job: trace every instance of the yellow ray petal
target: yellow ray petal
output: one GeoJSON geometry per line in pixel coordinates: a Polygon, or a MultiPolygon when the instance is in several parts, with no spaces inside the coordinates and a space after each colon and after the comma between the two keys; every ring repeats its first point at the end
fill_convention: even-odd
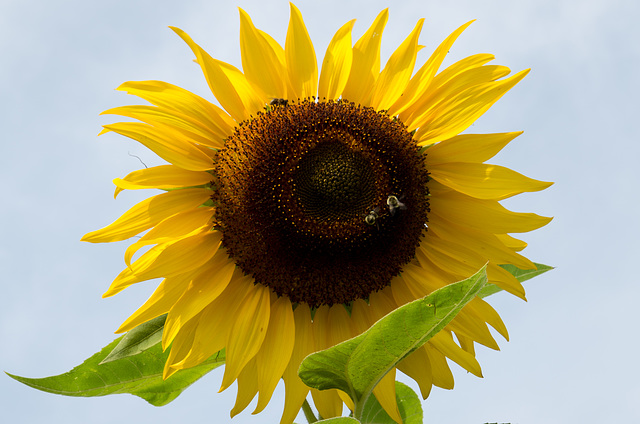
{"type": "Polygon", "coordinates": [[[233,131],[235,124],[231,117],[223,110],[204,99],[188,91],[174,85],[160,81],[132,81],[121,84],[117,89],[142,98],[159,107],[197,121],[214,133],[218,139],[223,140],[229,136],[233,131]]]}
{"type": "Polygon", "coordinates": [[[388,20],[388,8],[380,12],[370,27],[360,39],[358,40],[353,48],[353,57],[350,75],[342,94],[342,98],[355,102],[364,106],[369,106],[371,99],[371,93],[380,72],[380,55],[381,37],[385,26],[388,20]]]}
{"type": "Polygon", "coordinates": [[[496,237],[506,246],[511,249],[517,252],[521,251],[527,247],[527,243],[521,240],[515,238],[507,234],[496,234],[496,237]]]}
{"type": "Polygon", "coordinates": [[[527,232],[542,227],[550,222],[551,218],[544,217],[531,213],[519,213],[509,211],[496,201],[476,199],[456,192],[451,192],[436,196],[430,196],[431,213],[438,216],[442,216],[464,227],[469,227],[481,231],[491,232],[497,234],[527,232]]]}
{"type": "Polygon", "coordinates": [[[175,242],[158,245],[153,247],[117,276],[103,297],[111,296],[133,284],[152,279],[177,275],[188,272],[206,263],[216,252],[221,242],[222,234],[217,231],[205,231],[201,227],[188,237],[182,239],[175,242]]]}
{"type": "Polygon", "coordinates": [[[523,256],[516,253],[511,249],[506,246],[493,234],[475,230],[468,228],[462,228],[449,221],[440,218],[429,221],[429,231],[436,234],[439,238],[464,245],[472,250],[480,253],[487,259],[499,264],[512,264],[522,269],[535,269],[535,265],[529,260],[523,256]]]}
{"type": "Polygon", "coordinates": [[[321,70],[318,91],[318,98],[335,99],[340,97],[347,83],[349,77],[353,59],[351,34],[355,20],[351,20],[340,28],[333,37],[329,45],[325,54],[321,70]]]}
{"type": "Polygon", "coordinates": [[[318,72],[315,51],[300,12],[296,6],[290,3],[290,18],[285,45],[285,53],[288,75],[294,90],[290,97],[291,99],[312,97],[317,95],[318,72]]]}
{"type": "Polygon", "coordinates": [[[237,380],[238,391],[237,393],[236,402],[230,414],[231,419],[244,410],[253,399],[258,391],[258,384],[257,377],[259,369],[255,358],[250,360],[244,368],[239,374],[237,380]]]}
{"type": "MultiPolygon", "coordinates": [[[[181,298],[177,301],[169,313],[164,327],[163,336],[163,347],[166,347],[176,335],[181,326],[188,321],[194,316],[198,314],[208,305],[221,295],[229,283],[235,270],[235,263],[228,256],[224,249],[219,249],[217,253],[210,261],[207,267],[188,287],[181,298]]],[[[233,290],[238,291],[246,287],[241,284],[236,284],[233,290]]]]}
{"type": "Polygon", "coordinates": [[[441,331],[429,340],[429,343],[434,347],[466,370],[479,377],[482,377],[481,368],[475,357],[458,346],[455,343],[450,333],[446,331],[441,331]]]}
{"type": "Polygon", "coordinates": [[[494,156],[511,141],[523,132],[511,132],[509,133],[479,134],[469,134],[459,135],[433,145],[428,149],[426,157],[426,162],[429,168],[434,165],[450,162],[469,162],[482,163],[494,156]]]}
{"type": "Polygon", "coordinates": [[[285,404],[283,413],[280,424],[289,424],[293,422],[299,411],[310,389],[302,381],[297,374],[300,364],[305,357],[316,350],[310,311],[308,305],[301,303],[294,309],[295,331],[295,339],[294,348],[288,365],[283,374],[283,378],[285,385],[285,404]]]}
{"type": "Polygon", "coordinates": [[[114,194],[114,199],[124,189],[132,190],[156,188],[163,189],[180,188],[197,186],[209,183],[213,178],[210,173],[201,171],[189,171],[174,165],[163,165],[134,171],[130,173],[122,179],[117,178],[112,181],[117,187],[114,194]]]}
{"type": "Polygon", "coordinates": [[[428,354],[433,377],[433,385],[445,389],[453,389],[454,385],[454,379],[446,360],[445,356],[428,343],[423,346],[428,354]]]}
{"type": "MultiPolygon", "coordinates": [[[[331,335],[331,329],[335,327],[330,324],[329,317],[331,308],[324,304],[316,310],[313,321],[314,330],[313,331],[316,341],[316,349],[321,350],[330,347],[332,338],[338,339],[345,335],[347,331],[343,329],[339,335],[331,335]]],[[[319,391],[315,389],[311,389],[311,393],[316,407],[319,413],[325,419],[342,415],[343,402],[335,389],[319,391]]]]}
{"type": "Polygon", "coordinates": [[[494,308],[481,298],[475,297],[469,304],[478,314],[484,320],[490,325],[501,335],[508,341],[509,337],[507,329],[504,323],[499,315],[494,308]]]}
{"type": "Polygon", "coordinates": [[[423,400],[429,396],[432,386],[433,379],[429,357],[425,348],[421,347],[402,360],[396,368],[413,379],[418,383],[423,400]]]}
{"type": "Polygon", "coordinates": [[[139,308],[128,318],[120,326],[115,333],[122,333],[128,331],[149,320],[168,312],[175,303],[182,295],[191,280],[191,277],[198,271],[194,271],[187,274],[164,279],[145,303],[139,308]]]}
{"type": "Polygon", "coordinates": [[[427,90],[422,97],[417,99],[411,107],[400,114],[401,119],[405,122],[410,122],[413,129],[415,119],[429,109],[439,102],[446,100],[447,93],[452,94],[452,88],[457,87],[456,80],[458,75],[466,71],[473,69],[478,68],[495,59],[494,55],[488,54],[477,54],[465,58],[454,63],[438,74],[434,77],[427,90]],[[443,87],[448,89],[443,91],[443,87]]]}
{"type": "Polygon", "coordinates": [[[387,414],[397,423],[402,424],[402,418],[399,411],[396,398],[395,382],[396,376],[396,369],[393,368],[383,377],[373,389],[373,393],[376,398],[387,414]]]}
{"type": "Polygon", "coordinates": [[[393,116],[397,115],[413,106],[417,100],[423,97],[429,88],[434,76],[457,38],[473,21],[470,21],[457,29],[444,40],[420,69],[416,73],[409,82],[403,96],[398,99],[389,110],[389,114],[393,116]]]}
{"type": "Polygon", "coordinates": [[[231,329],[226,349],[226,366],[220,391],[224,390],[233,382],[244,367],[258,352],[264,340],[269,323],[270,311],[270,293],[268,288],[260,284],[256,284],[253,291],[247,296],[239,308],[231,329]]]}
{"type": "Polygon", "coordinates": [[[211,196],[211,190],[197,188],[190,189],[175,190],[157,195],[144,200],[132,207],[113,223],[101,229],[88,233],[82,237],[81,241],[94,242],[92,243],[110,242],[124,240],[152,227],[168,217],[180,212],[194,208],[206,202],[211,196]]]}
{"type": "Polygon", "coordinates": [[[257,406],[253,413],[258,413],[266,407],[291,358],[294,346],[295,322],[291,302],[283,296],[277,299],[271,306],[269,326],[262,346],[256,357],[258,367],[257,378],[260,393],[257,406]]]}
{"type": "Polygon", "coordinates": [[[266,98],[286,98],[286,90],[285,77],[286,69],[280,61],[277,54],[272,47],[270,43],[254,25],[250,17],[243,9],[239,8],[240,16],[240,41],[243,71],[248,81],[262,92],[266,98]]]}
{"type": "Polygon", "coordinates": [[[496,165],[476,163],[451,162],[430,166],[429,171],[432,178],[449,187],[462,193],[478,199],[497,200],[502,200],[524,192],[531,192],[543,190],[549,187],[552,183],[532,179],[508,168],[496,165]]]}
{"type": "Polygon", "coordinates": [[[196,56],[198,63],[202,69],[211,91],[222,106],[236,121],[240,122],[248,119],[250,115],[262,110],[266,102],[266,98],[260,98],[242,73],[236,68],[226,63],[213,58],[197,44],[183,31],[174,27],[169,27],[175,32],[188,44],[196,56]]]}
{"type": "Polygon", "coordinates": [[[125,252],[125,263],[130,266],[133,255],[141,248],[148,245],[166,243],[176,239],[180,239],[187,236],[191,233],[211,222],[213,216],[213,212],[212,208],[201,207],[173,215],[165,219],[152,228],[143,236],[139,240],[128,247],[125,252]]]}
{"type": "Polygon", "coordinates": [[[195,332],[200,322],[200,317],[198,315],[181,327],[181,331],[175,339],[164,368],[163,377],[165,380],[183,368],[174,365],[182,360],[183,357],[187,355],[192,348],[195,332]]]}
{"type": "MultiPolygon", "coordinates": [[[[238,309],[246,297],[253,289],[253,279],[248,276],[243,276],[237,272],[230,282],[219,295],[198,314],[200,322],[196,330],[191,350],[178,362],[173,366],[183,369],[190,368],[199,364],[218,352],[225,348],[231,328],[228,321],[230,316],[235,316],[238,309]]],[[[180,326],[177,331],[181,331],[180,326]]]]}
{"type": "Polygon", "coordinates": [[[179,133],[166,126],[153,126],[139,122],[121,122],[103,126],[105,130],[112,131],[137,141],[151,150],[164,160],[187,170],[196,171],[205,171],[213,168],[212,155],[208,155],[194,145],[192,141],[186,138],[179,133]]]}
{"type": "MultiPolygon", "coordinates": [[[[419,249],[432,260],[434,264],[444,270],[454,270],[462,279],[472,275],[486,263],[486,258],[484,258],[477,253],[457,243],[431,237],[424,240],[419,249]]],[[[488,281],[515,295],[524,299],[524,288],[513,276],[503,269],[489,262],[487,269],[488,281]]]]}
{"type": "Polygon", "coordinates": [[[406,121],[409,130],[411,131],[420,126],[420,123],[436,118],[442,113],[454,104],[459,104],[476,94],[474,90],[482,91],[484,89],[483,84],[487,84],[505,76],[510,73],[510,69],[506,67],[493,65],[494,66],[484,66],[468,69],[441,85],[437,85],[440,79],[436,78],[433,83],[428,92],[416,103],[412,109],[414,113],[406,121]]]}
{"type": "Polygon", "coordinates": [[[403,42],[390,57],[385,67],[376,81],[372,94],[371,106],[377,110],[387,110],[403,93],[408,83],[414,68],[417,53],[419,49],[418,39],[425,19],[420,19],[409,36],[403,42]]]}
{"type": "Polygon", "coordinates": [[[431,110],[416,119],[412,126],[419,129],[414,137],[420,146],[427,145],[441,141],[457,135],[466,129],[483,114],[500,98],[516,84],[525,77],[529,70],[525,70],[507,79],[482,84],[465,90],[436,109],[431,110]]]}
{"type": "Polygon", "coordinates": [[[163,126],[168,127],[179,133],[185,138],[194,142],[213,148],[220,149],[224,147],[224,139],[217,135],[215,130],[202,123],[196,118],[177,111],[151,106],[123,106],[110,109],[103,112],[100,114],[114,114],[128,117],[142,121],[153,126],[163,126]]]}

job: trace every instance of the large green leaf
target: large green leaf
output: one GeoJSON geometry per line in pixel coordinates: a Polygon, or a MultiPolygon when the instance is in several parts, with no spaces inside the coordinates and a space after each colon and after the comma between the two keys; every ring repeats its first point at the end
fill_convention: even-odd
{"type": "Polygon", "coordinates": [[[167,313],[142,324],[127,332],[116,346],[100,364],[102,364],[130,356],[136,355],[150,348],[158,343],[162,340],[162,335],[164,324],[166,320],[167,313]]]}
{"type": "Polygon", "coordinates": [[[360,424],[361,422],[354,418],[350,417],[334,417],[336,418],[332,418],[316,421],[317,424],[360,424]]]}
{"type": "MultiPolygon", "coordinates": [[[[400,415],[402,419],[402,424],[423,424],[423,412],[420,399],[416,393],[408,386],[400,382],[395,381],[396,394],[396,398],[400,415]]],[[[384,410],[377,400],[375,396],[370,396],[367,401],[363,409],[363,414],[361,418],[363,424],[397,424],[384,410]]]]}
{"type": "MultiPolygon", "coordinates": [[[[521,283],[544,273],[555,268],[544,264],[534,263],[537,268],[533,270],[524,270],[510,264],[499,265],[510,273],[521,283]]],[[[486,284],[484,288],[480,292],[478,296],[482,298],[486,297],[501,291],[503,290],[494,284],[486,284]]]]}
{"type": "Polygon", "coordinates": [[[305,358],[301,364],[298,374],[308,386],[322,390],[335,388],[343,391],[351,397],[355,405],[354,417],[361,419],[362,409],[373,388],[388,371],[409,354],[420,347],[449,323],[466,304],[474,298],[487,281],[486,265],[479,272],[465,280],[451,284],[434,292],[425,298],[414,301],[395,310],[375,323],[372,327],[360,335],[323,351],[312,354],[305,358]]]}
{"type": "Polygon", "coordinates": [[[223,364],[225,359],[224,351],[220,352],[198,366],[185,370],[181,370],[165,381],[162,377],[163,367],[170,351],[163,352],[159,343],[134,356],[127,357],[100,364],[123,338],[123,336],[114,341],[80,365],[66,373],[55,376],[43,378],[29,378],[8,374],[12,378],[38,390],[68,396],[86,397],[101,396],[111,394],[128,393],[141,397],[156,406],[162,406],[172,401],[189,386],[207,373],[223,364]]]}

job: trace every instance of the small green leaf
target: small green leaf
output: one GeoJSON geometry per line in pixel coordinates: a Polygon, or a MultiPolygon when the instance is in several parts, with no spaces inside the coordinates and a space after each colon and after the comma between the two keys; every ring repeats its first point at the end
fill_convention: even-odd
{"type": "Polygon", "coordinates": [[[164,314],[140,325],[125,334],[118,344],[100,364],[107,363],[119,359],[138,354],[148,349],[162,340],[162,333],[167,314],[164,314]]]}
{"type": "MultiPolygon", "coordinates": [[[[400,382],[395,381],[396,391],[396,399],[398,404],[398,408],[404,424],[423,424],[423,412],[420,399],[416,393],[408,386],[400,382]]],[[[364,406],[362,420],[362,424],[396,424],[396,422],[387,414],[374,396],[370,396],[364,406]]]]}
{"type": "MultiPolygon", "coordinates": [[[[555,268],[544,264],[534,263],[538,269],[532,270],[524,270],[510,264],[499,265],[513,275],[520,283],[533,278],[555,268]]],[[[501,291],[501,288],[493,284],[486,284],[484,288],[480,292],[478,296],[482,298],[486,297],[501,291]]]]}
{"type": "Polygon", "coordinates": [[[179,371],[167,380],[162,379],[163,368],[170,350],[163,352],[159,343],[136,355],[100,364],[122,339],[122,337],[115,340],[100,351],[69,372],[55,376],[43,378],[29,378],[8,374],[12,378],[38,390],[61,395],[83,397],[103,396],[111,394],[128,393],[138,396],[146,400],[154,406],[161,406],[167,404],[173,400],[189,386],[210,371],[224,364],[225,356],[222,350],[198,366],[188,369],[179,371]]]}
{"type": "Polygon", "coordinates": [[[355,405],[354,417],[358,418],[362,417],[362,408],[374,387],[387,372],[408,355],[421,346],[448,324],[467,303],[473,299],[487,281],[486,265],[479,272],[467,279],[444,287],[423,298],[407,304],[393,311],[381,319],[369,329],[360,335],[323,351],[312,354],[305,358],[301,364],[298,373],[301,378],[308,386],[321,390],[336,388],[342,390],[351,397],[355,405]]]}
{"type": "Polygon", "coordinates": [[[322,420],[315,422],[318,424],[326,423],[327,424],[360,424],[361,422],[354,418],[350,417],[334,417],[336,418],[331,418],[322,420]]]}

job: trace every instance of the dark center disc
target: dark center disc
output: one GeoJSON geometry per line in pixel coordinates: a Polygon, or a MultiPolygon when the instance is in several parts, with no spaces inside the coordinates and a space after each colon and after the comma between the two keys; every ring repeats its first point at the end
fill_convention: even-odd
{"type": "Polygon", "coordinates": [[[406,263],[413,259],[429,212],[428,193],[428,173],[424,165],[424,157],[404,125],[383,113],[345,101],[305,101],[297,103],[291,102],[271,108],[239,126],[219,153],[217,163],[216,219],[223,234],[223,245],[239,267],[254,279],[295,303],[307,303],[312,307],[350,302],[386,287],[406,263]],[[391,195],[401,200],[403,208],[391,207],[388,201],[391,195]]]}

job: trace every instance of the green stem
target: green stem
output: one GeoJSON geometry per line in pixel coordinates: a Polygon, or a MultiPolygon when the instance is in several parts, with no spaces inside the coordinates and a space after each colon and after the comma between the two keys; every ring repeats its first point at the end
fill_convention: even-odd
{"type": "Polygon", "coordinates": [[[307,400],[305,399],[303,404],[302,407],[304,414],[309,424],[310,424],[314,423],[318,421],[307,400]]]}

